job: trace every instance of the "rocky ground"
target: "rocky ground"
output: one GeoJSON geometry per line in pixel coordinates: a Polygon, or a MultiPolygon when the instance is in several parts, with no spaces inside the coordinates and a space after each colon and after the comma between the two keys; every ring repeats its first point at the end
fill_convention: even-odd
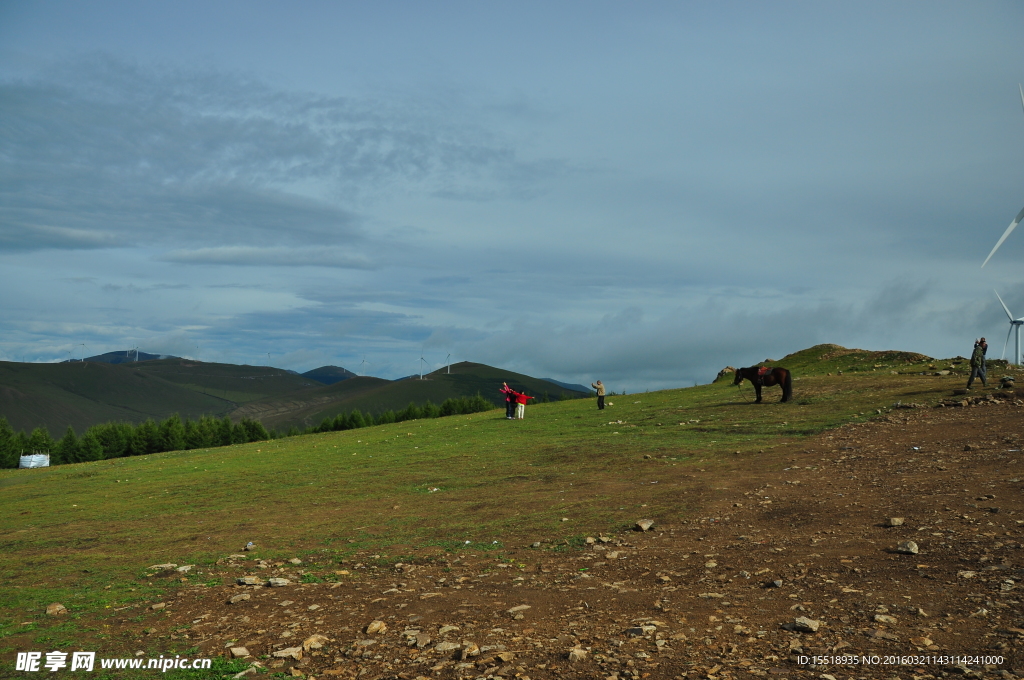
{"type": "Polygon", "coordinates": [[[676,467],[682,504],[693,510],[687,519],[636,516],[655,521],[648,532],[633,528],[606,537],[595,533],[585,546],[560,546],[539,536],[507,544],[500,560],[484,552],[456,554],[432,553],[404,564],[390,564],[363,553],[344,564],[261,562],[258,550],[224,558],[219,567],[227,582],[251,575],[253,584],[185,588],[147,614],[147,622],[120,619],[123,634],[152,642],[155,636],[189,641],[208,655],[237,655],[256,662],[253,672],[312,678],[716,678],[775,677],[867,678],[1024,675],[1024,615],[1020,603],[1024,510],[1022,409],[1018,401],[958,400],[946,408],[898,409],[882,420],[847,427],[773,450],[771,465],[743,455],[707,468],[676,467]],[[269,578],[287,579],[290,583],[270,588],[269,578]]]}

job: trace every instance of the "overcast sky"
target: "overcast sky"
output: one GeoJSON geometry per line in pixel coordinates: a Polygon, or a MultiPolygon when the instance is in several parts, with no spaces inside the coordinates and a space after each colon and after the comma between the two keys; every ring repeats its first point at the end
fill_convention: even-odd
{"type": "Polygon", "coordinates": [[[329,363],[391,379],[451,360],[478,361],[535,375],[635,391],[708,382],[723,365],[747,365],[824,342],[871,349],[904,349],[942,357],[970,353],[973,338],[986,334],[998,358],[1009,324],[992,290],[997,288],[1015,315],[1024,316],[1024,232],[1013,234],[983,271],[979,265],[1024,202],[1024,116],[1017,82],[1024,81],[1024,3],[936,2],[515,2],[302,2],[14,2],[0,1],[0,360],[51,361],[129,348],[239,364],[270,364],[301,371],[329,363]]]}

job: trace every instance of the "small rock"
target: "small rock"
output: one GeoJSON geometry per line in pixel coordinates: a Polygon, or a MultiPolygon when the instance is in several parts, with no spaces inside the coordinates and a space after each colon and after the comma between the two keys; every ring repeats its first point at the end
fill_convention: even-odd
{"type": "Polygon", "coordinates": [[[303,563],[301,559],[297,558],[292,558],[288,560],[288,562],[294,565],[300,565],[303,563]]]}
{"type": "Polygon", "coordinates": [[[463,660],[480,655],[481,651],[478,645],[472,641],[464,644],[460,652],[460,658],[463,660]]]}
{"type": "Polygon", "coordinates": [[[183,574],[186,573],[192,569],[195,565],[184,565],[176,568],[176,571],[183,574]]]}
{"type": "Polygon", "coordinates": [[[238,585],[258,585],[262,582],[260,579],[254,576],[246,576],[238,578],[236,581],[238,585]]]}
{"type": "Polygon", "coordinates": [[[321,634],[315,634],[303,641],[302,649],[307,652],[314,649],[320,649],[328,641],[327,637],[321,634]]]}
{"type": "Polygon", "coordinates": [[[376,620],[367,625],[365,633],[369,635],[383,634],[387,630],[387,626],[384,622],[379,620],[376,620]]]}
{"type": "Polygon", "coordinates": [[[570,519],[566,517],[562,517],[560,521],[563,522],[568,522],[569,520],[570,519]]]}
{"type": "Polygon", "coordinates": [[[910,642],[916,646],[921,647],[927,647],[933,644],[933,642],[930,638],[921,636],[923,637],[914,637],[910,638],[910,642]]]}
{"type": "Polygon", "coordinates": [[[640,531],[646,532],[650,530],[654,526],[655,522],[650,519],[641,519],[636,523],[635,527],[640,531]]]}
{"type": "Polygon", "coordinates": [[[583,661],[587,658],[587,651],[579,647],[575,647],[568,651],[568,660],[573,663],[583,661]]]}
{"type": "Polygon", "coordinates": [[[434,651],[441,654],[448,653],[454,651],[460,647],[459,643],[447,642],[441,642],[434,647],[434,651]]]}
{"type": "Polygon", "coordinates": [[[231,597],[228,602],[231,604],[236,604],[239,602],[245,601],[251,599],[250,593],[243,593],[231,597]]]}
{"type": "Polygon", "coordinates": [[[244,658],[250,656],[249,651],[244,647],[233,647],[229,649],[233,658],[244,658]]]}
{"type": "Polygon", "coordinates": [[[961,578],[967,579],[974,578],[977,572],[967,570],[969,571],[958,571],[957,575],[961,578]]]}
{"type": "Polygon", "coordinates": [[[290,579],[280,578],[270,578],[267,584],[271,587],[281,587],[290,585],[291,583],[290,579]]]}
{"type": "Polygon", "coordinates": [[[591,536],[587,536],[589,537],[586,537],[585,541],[588,545],[592,545],[596,543],[596,539],[591,536]]]}
{"type": "Polygon", "coordinates": [[[440,628],[437,635],[444,635],[450,632],[457,632],[461,629],[457,626],[449,625],[445,625],[440,628]]]}
{"type": "Polygon", "coordinates": [[[514,614],[530,609],[532,606],[523,604],[525,605],[521,605],[515,606],[506,611],[508,614],[514,614]]]}
{"type": "Polygon", "coordinates": [[[904,525],[904,518],[900,517],[891,517],[886,521],[886,526],[891,527],[895,527],[904,525]]]}
{"type": "Polygon", "coordinates": [[[530,546],[533,548],[540,548],[542,544],[540,543],[542,542],[535,542],[530,546]]]}
{"type": "Polygon", "coordinates": [[[46,614],[50,616],[54,616],[67,614],[67,609],[63,604],[59,603],[50,603],[46,608],[46,614]]]}
{"type": "Polygon", "coordinates": [[[160,610],[165,608],[166,607],[166,603],[160,602],[162,603],[156,603],[152,605],[151,605],[150,609],[153,610],[160,610]]]}
{"type": "Polygon", "coordinates": [[[255,549],[256,545],[254,542],[249,542],[244,546],[243,550],[246,551],[250,551],[254,549],[255,549]]]}
{"type": "Polygon", "coordinates": [[[919,549],[917,545],[914,541],[903,541],[898,544],[896,551],[900,553],[905,554],[919,554],[919,549]]]}
{"type": "Polygon", "coordinates": [[[176,563],[167,563],[163,564],[151,565],[148,569],[153,570],[168,571],[174,569],[178,566],[176,563]]]}
{"type": "Polygon", "coordinates": [[[817,632],[820,626],[820,621],[814,620],[807,617],[799,617],[794,620],[794,628],[797,630],[807,632],[817,632]]]}
{"type": "Polygon", "coordinates": [[[618,551],[610,551],[605,554],[606,559],[616,559],[620,556],[619,555],[618,551]]]}
{"type": "Polygon", "coordinates": [[[705,563],[705,568],[710,569],[712,569],[718,566],[717,562],[712,560],[705,563]]]}
{"type": "Polygon", "coordinates": [[[897,624],[898,620],[894,617],[888,615],[882,614],[877,614],[873,616],[875,622],[893,625],[897,624]]]}
{"type": "Polygon", "coordinates": [[[303,658],[303,651],[302,647],[290,647],[273,652],[273,656],[277,658],[292,658],[298,661],[303,658]]]}

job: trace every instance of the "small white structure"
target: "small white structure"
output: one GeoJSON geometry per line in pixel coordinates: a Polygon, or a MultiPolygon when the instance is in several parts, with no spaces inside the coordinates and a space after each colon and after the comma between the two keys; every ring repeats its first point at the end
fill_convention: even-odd
{"type": "Polygon", "coordinates": [[[35,453],[28,455],[20,455],[19,468],[35,468],[48,467],[50,464],[50,457],[48,453],[46,454],[35,453]]]}

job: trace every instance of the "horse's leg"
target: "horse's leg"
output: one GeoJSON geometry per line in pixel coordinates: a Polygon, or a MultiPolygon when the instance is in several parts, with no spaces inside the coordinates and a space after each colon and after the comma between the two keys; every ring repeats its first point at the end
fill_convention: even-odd
{"type": "Polygon", "coordinates": [[[761,385],[755,382],[754,385],[756,394],[756,398],[755,403],[761,403],[762,400],[761,385]]]}

